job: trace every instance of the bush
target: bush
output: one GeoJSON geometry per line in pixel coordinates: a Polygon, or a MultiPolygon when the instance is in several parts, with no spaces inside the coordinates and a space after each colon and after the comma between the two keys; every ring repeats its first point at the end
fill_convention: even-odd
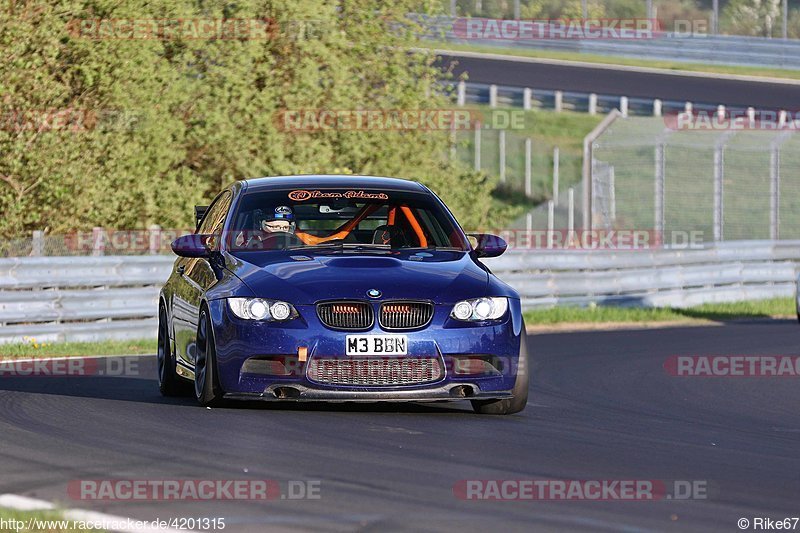
{"type": "Polygon", "coordinates": [[[465,225],[485,219],[489,186],[485,178],[445,161],[449,137],[443,132],[324,131],[304,133],[283,132],[274,117],[284,109],[433,109],[451,106],[436,82],[439,74],[429,53],[410,53],[403,47],[415,32],[405,13],[442,8],[439,1],[423,7],[418,1],[343,0],[332,4],[312,0],[227,2],[178,0],[166,3],[143,3],[130,0],[31,0],[23,4],[12,2],[0,8],[0,97],[5,115],[0,137],[0,236],[11,237],[39,228],[59,232],[102,226],[121,228],[142,227],[156,223],[166,227],[192,227],[192,205],[208,201],[220,188],[239,178],[297,173],[325,173],[342,168],[357,173],[406,177],[427,182],[450,205],[465,225]],[[72,21],[91,19],[193,19],[274,19],[278,30],[267,39],[211,40],[187,39],[160,40],[88,39],[72,21]],[[70,110],[74,124],[67,128],[40,128],[38,117],[54,110],[70,110]],[[27,127],[18,125],[19,114],[32,119],[27,127]],[[396,21],[403,21],[408,28],[400,32],[396,21]]]}

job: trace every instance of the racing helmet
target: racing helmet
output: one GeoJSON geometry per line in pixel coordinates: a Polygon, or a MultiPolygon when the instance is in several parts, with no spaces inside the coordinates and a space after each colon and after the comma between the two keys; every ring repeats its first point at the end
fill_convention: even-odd
{"type": "Polygon", "coordinates": [[[260,210],[259,222],[258,223],[259,229],[263,229],[267,231],[273,231],[268,229],[268,222],[283,221],[290,223],[288,233],[294,233],[296,228],[295,217],[291,207],[283,205],[284,206],[278,206],[273,209],[260,210]]]}

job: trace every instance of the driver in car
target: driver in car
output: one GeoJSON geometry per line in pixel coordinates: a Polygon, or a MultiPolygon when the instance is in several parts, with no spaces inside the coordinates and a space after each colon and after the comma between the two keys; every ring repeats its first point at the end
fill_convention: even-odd
{"type": "Polygon", "coordinates": [[[255,232],[250,238],[247,243],[247,248],[258,248],[260,244],[269,238],[271,234],[282,233],[293,235],[296,229],[295,216],[290,206],[280,206],[262,211],[260,226],[261,232],[255,232]]]}
{"type": "Polygon", "coordinates": [[[278,206],[271,212],[268,210],[266,215],[261,219],[261,229],[266,232],[271,233],[279,232],[294,233],[295,229],[295,218],[292,209],[288,206],[278,206]]]}

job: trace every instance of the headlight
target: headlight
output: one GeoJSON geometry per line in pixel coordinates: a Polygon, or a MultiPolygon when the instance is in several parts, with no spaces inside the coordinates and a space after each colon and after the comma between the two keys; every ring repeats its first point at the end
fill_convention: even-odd
{"type": "Polygon", "coordinates": [[[451,317],[464,321],[479,321],[499,319],[505,314],[508,308],[508,300],[504,297],[486,297],[461,301],[456,303],[451,313],[451,317]]]}
{"type": "Polygon", "coordinates": [[[263,320],[282,321],[294,318],[298,316],[297,312],[291,304],[281,301],[269,300],[258,298],[228,298],[229,307],[236,316],[243,319],[252,320],[263,320]]]}

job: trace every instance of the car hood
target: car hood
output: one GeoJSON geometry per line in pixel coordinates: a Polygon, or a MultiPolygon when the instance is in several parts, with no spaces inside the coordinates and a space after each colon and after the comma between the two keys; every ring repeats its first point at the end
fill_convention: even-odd
{"type": "Polygon", "coordinates": [[[286,300],[297,305],[306,305],[329,299],[367,299],[367,291],[374,289],[381,291],[380,299],[422,299],[441,304],[454,303],[461,299],[486,295],[490,275],[465,252],[441,251],[423,251],[387,254],[310,254],[302,253],[276,252],[244,253],[231,256],[230,268],[251,290],[254,296],[286,300]]]}

